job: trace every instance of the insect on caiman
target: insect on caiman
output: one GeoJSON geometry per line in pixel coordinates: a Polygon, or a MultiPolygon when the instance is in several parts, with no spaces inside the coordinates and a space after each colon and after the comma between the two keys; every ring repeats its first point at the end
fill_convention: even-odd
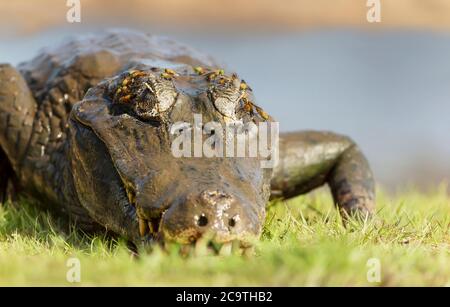
{"type": "Polygon", "coordinates": [[[245,248],[251,240],[260,236],[265,218],[266,206],[270,198],[292,198],[328,183],[336,205],[344,216],[372,213],[375,201],[373,177],[367,161],[355,143],[347,137],[329,132],[306,131],[280,134],[277,163],[274,168],[261,168],[260,157],[175,157],[170,149],[173,137],[169,130],[174,122],[192,122],[194,114],[201,114],[204,122],[213,121],[225,124],[232,120],[257,123],[274,120],[256,104],[252,89],[234,73],[225,72],[210,58],[186,46],[168,39],[130,31],[115,31],[72,39],[54,49],[47,48],[32,60],[14,67],[8,64],[0,64],[0,201],[4,201],[13,181],[15,190],[36,200],[58,214],[68,217],[81,229],[88,232],[104,229],[138,244],[145,242],[176,242],[192,246],[202,238],[224,250],[229,250],[231,245],[245,248]]]}

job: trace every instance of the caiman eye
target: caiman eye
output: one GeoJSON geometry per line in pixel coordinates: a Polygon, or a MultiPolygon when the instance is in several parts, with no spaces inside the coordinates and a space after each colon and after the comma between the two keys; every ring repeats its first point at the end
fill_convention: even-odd
{"type": "Polygon", "coordinates": [[[120,80],[113,100],[115,104],[127,107],[132,110],[140,118],[144,120],[157,120],[172,107],[176,100],[177,92],[171,80],[164,75],[155,75],[155,74],[142,71],[133,71],[128,73],[122,78],[120,80]]]}
{"type": "Polygon", "coordinates": [[[236,109],[240,101],[243,96],[243,92],[240,88],[240,83],[238,79],[234,77],[221,76],[215,79],[210,80],[211,84],[209,91],[210,99],[212,100],[215,107],[222,115],[232,119],[236,119],[236,109]]]}

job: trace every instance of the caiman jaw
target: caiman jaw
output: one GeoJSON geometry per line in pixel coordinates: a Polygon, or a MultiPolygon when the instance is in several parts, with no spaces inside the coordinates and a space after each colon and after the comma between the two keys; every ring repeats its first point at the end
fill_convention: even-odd
{"type": "MultiPolygon", "coordinates": [[[[180,250],[180,254],[185,256],[192,255],[198,256],[217,255],[221,256],[240,255],[250,256],[254,253],[254,249],[251,243],[235,239],[231,241],[221,243],[215,242],[213,234],[206,234],[196,240],[192,238],[193,242],[186,244],[181,244],[180,250]]],[[[161,232],[161,222],[162,218],[155,218],[148,220],[138,216],[139,228],[139,233],[142,238],[152,237],[153,241],[159,243],[163,249],[169,249],[170,246],[174,244],[180,244],[169,240],[164,240],[164,236],[161,232]]]]}
{"type": "MultiPolygon", "coordinates": [[[[198,194],[193,193],[185,197],[179,197],[177,202],[173,203],[158,215],[149,208],[142,207],[139,203],[134,203],[139,229],[139,235],[143,242],[151,242],[160,244],[165,250],[174,244],[180,246],[180,253],[186,255],[220,255],[224,256],[233,254],[248,255],[252,253],[251,240],[255,235],[248,226],[251,222],[251,218],[245,210],[246,206],[238,198],[219,190],[206,190],[198,194]]],[[[135,195],[128,191],[127,195],[135,195]]]]}
{"type": "Polygon", "coordinates": [[[152,236],[155,240],[160,229],[161,217],[151,218],[147,218],[143,217],[140,213],[136,203],[136,190],[133,184],[129,183],[122,178],[123,183],[127,196],[129,203],[134,209],[136,214],[136,218],[138,222],[139,232],[140,237],[145,238],[143,237],[152,236]]]}
{"type": "Polygon", "coordinates": [[[215,243],[206,239],[202,239],[190,244],[181,246],[180,253],[183,255],[207,256],[212,255],[224,256],[237,255],[252,256],[254,253],[254,247],[249,243],[245,243],[241,241],[237,240],[232,241],[220,244],[221,243],[215,243]]]}
{"type": "Polygon", "coordinates": [[[146,237],[144,236],[150,235],[154,237],[156,237],[159,232],[160,228],[160,226],[161,218],[152,218],[148,220],[138,216],[139,229],[139,233],[141,237],[146,237]]]}

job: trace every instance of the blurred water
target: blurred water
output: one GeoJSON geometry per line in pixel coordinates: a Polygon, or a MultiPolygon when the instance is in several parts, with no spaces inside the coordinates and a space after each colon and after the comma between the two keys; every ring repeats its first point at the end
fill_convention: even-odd
{"type": "MultiPolygon", "coordinates": [[[[160,31],[156,33],[168,34],[216,57],[229,68],[236,70],[253,88],[260,104],[279,120],[281,129],[285,131],[304,129],[332,130],[349,135],[358,142],[366,153],[380,182],[389,185],[411,182],[426,184],[450,177],[450,34],[422,32],[366,32],[350,30],[326,30],[291,34],[254,35],[250,34],[236,35],[209,33],[197,33],[189,34],[178,31],[160,31]]],[[[0,61],[16,63],[32,57],[40,47],[57,43],[70,31],[58,30],[23,39],[5,38],[0,46],[0,61]]]]}

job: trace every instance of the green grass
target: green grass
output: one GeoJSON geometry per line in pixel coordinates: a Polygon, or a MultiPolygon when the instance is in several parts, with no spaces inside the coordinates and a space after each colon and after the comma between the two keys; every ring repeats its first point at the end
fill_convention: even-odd
{"type": "Polygon", "coordinates": [[[238,256],[222,257],[213,256],[181,258],[176,251],[166,253],[157,249],[136,259],[131,257],[122,241],[117,242],[101,237],[90,237],[75,231],[64,231],[58,221],[23,201],[13,205],[9,204],[0,209],[0,285],[210,285],[214,286],[233,285],[351,285],[385,286],[398,285],[450,285],[450,197],[444,184],[435,191],[424,194],[412,190],[392,196],[379,192],[377,218],[364,222],[353,221],[344,228],[326,190],[270,206],[263,236],[257,246],[255,256],[248,258],[238,256]],[[81,264],[81,283],[73,284],[66,281],[67,261],[71,257],[77,257],[81,264]],[[381,281],[373,283],[367,281],[367,261],[371,258],[379,259],[381,266],[381,281]]]}

